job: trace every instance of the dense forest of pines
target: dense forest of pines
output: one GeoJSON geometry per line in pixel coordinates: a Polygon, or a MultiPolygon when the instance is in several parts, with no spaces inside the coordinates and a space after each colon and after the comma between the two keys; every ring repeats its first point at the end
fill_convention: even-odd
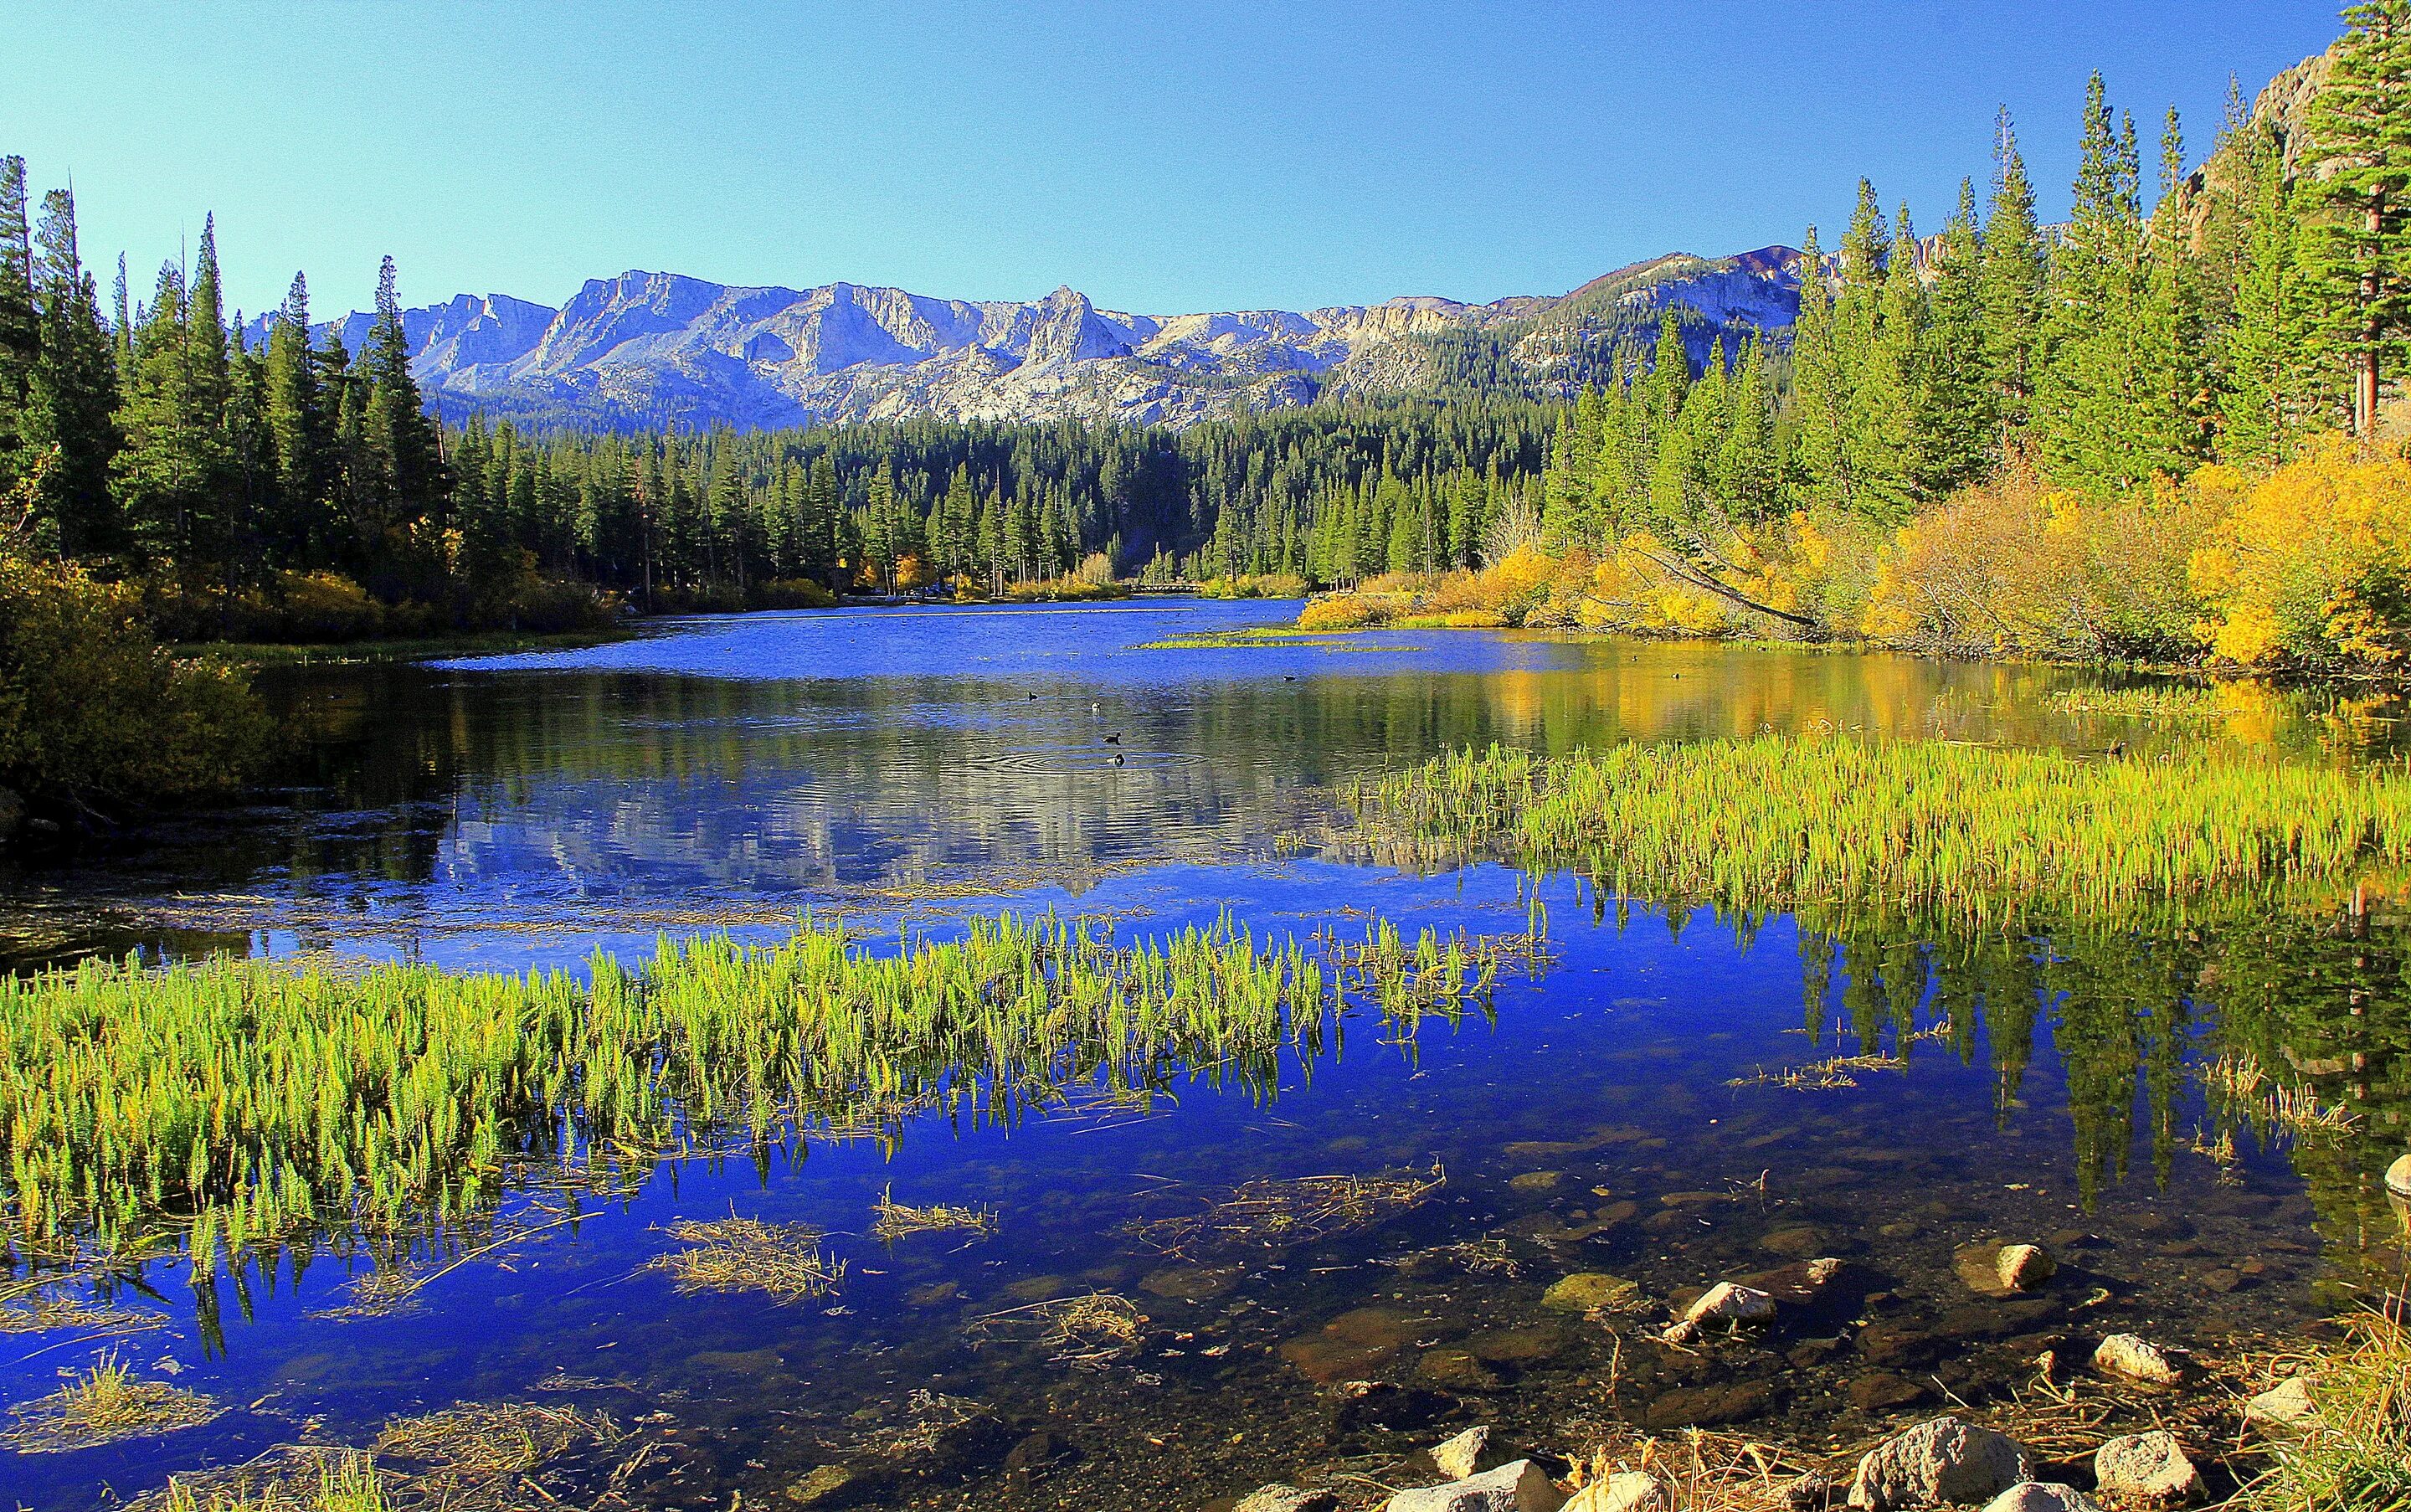
{"type": "MultiPolygon", "coordinates": [[[[1186,429],[912,421],[750,433],[723,431],[600,435],[430,421],[412,375],[390,259],[360,351],[313,327],[301,277],[254,343],[223,306],[213,226],[137,301],[122,260],[107,307],[78,246],[72,197],[52,189],[31,214],[23,162],[0,158],[0,489],[30,488],[30,548],[138,591],[174,636],[322,635],[592,622],[621,599],[646,609],[823,600],[827,594],[931,589],[995,595],[1068,580],[1279,578],[1322,587],[1495,565],[1517,543],[1603,576],[1578,592],[1600,624],[1715,628],[1695,597],[1824,633],[1874,633],[1927,610],[1877,604],[1910,548],[1886,532],[1926,531],[1925,556],[1946,555],[2043,497],[2137,510],[2209,465],[2264,475],[2330,431],[2368,438],[2404,363],[2411,285],[2403,272],[2411,198],[2411,0],[2379,0],[2346,12],[2351,30],[2305,123],[2256,121],[2236,102],[2205,167],[2190,171],[2173,111],[2161,136],[2154,206],[2136,125],[2090,87],[2070,221],[2047,228],[2005,114],[1988,198],[1970,181],[1935,238],[1865,185],[1834,257],[1808,231],[1799,319],[1789,331],[1702,330],[1691,313],[1669,308],[1658,335],[1585,358],[1592,381],[1570,406],[1507,393],[1327,404],[1186,429]]],[[[2166,651],[2177,635],[2167,613],[2151,624],[2095,634],[2089,650],[2166,651]]]]}

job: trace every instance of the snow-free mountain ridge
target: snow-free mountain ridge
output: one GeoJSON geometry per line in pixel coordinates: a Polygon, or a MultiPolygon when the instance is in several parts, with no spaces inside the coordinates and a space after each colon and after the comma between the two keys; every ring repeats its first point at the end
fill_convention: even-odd
{"type": "MultiPolygon", "coordinates": [[[[446,414],[613,429],[650,425],[765,427],[923,417],[1017,422],[1063,418],[1180,426],[1235,414],[1301,405],[1326,395],[1437,392],[1469,384],[1539,393],[1569,393],[1675,306],[1698,357],[1720,335],[1732,345],[1753,330],[1780,343],[1797,312],[1799,254],[1778,245],[1718,259],[1675,254],[1620,269],[1560,297],[1513,297],[1477,306],[1428,296],[1306,311],[1249,310],[1155,316],[1104,310],[1068,286],[1032,301],[956,301],[844,282],[800,289],[725,286],[674,273],[636,271],[589,283],[559,310],[503,295],[465,296],[403,312],[414,369],[432,405],[446,414]]],[[[372,317],[355,313],[331,325],[349,349],[359,349],[372,317]]]]}

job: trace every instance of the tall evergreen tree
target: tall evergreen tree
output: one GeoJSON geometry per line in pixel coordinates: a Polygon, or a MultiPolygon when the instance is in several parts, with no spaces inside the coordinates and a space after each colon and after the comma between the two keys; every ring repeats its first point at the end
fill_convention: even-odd
{"type": "Polygon", "coordinates": [[[27,213],[26,166],[22,156],[0,156],[0,493],[35,464],[26,430],[33,398],[34,373],[39,352],[39,328],[34,295],[33,250],[27,213]]]}
{"type": "Polygon", "coordinates": [[[115,413],[120,399],[112,339],[101,317],[95,281],[80,262],[74,203],[70,190],[53,189],[44,196],[42,215],[35,232],[35,292],[39,322],[39,352],[34,370],[27,433],[35,448],[55,453],[37,501],[63,553],[81,555],[113,551],[121,545],[110,487],[110,465],[119,445],[115,413]]]}
{"type": "Polygon", "coordinates": [[[2379,402],[2389,374],[2402,371],[2411,336],[2411,0],[2365,0],[2344,12],[2350,30],[2337,50],[2328,82],[2313,102],[2308,125],[2320,169],[2309,178],[2315,229],[2309,247],[2307,275],[2316,291],[2318,336],[2350,373],[2352,426],[2356,435],[2374,434],[2379,402]]]}
{"type": "Polygon", "coordinates": [[[2006,106],[1996,123],[1995,176],[1983,236],[1981,295],[1985,326],[1985,352],[2007,449],[2014,447],[2026,422],[2035,384],[2045,302],[2047,261],[2032,188],[2006,106]]]}
{"type": "Polygon", "coordinates": [[[1927,496],[1940,496],[1977,480],[1991,467],[1999,441],[2000,395],[1993,377],[1984,303],[1984,255],[1973,181],[1963,181],[1958,203],[1940,238],[1928,305],[1928,322],[1921,353],[1921,380],[1917,399],[1916,428],[1919,437],[1917,483],[1927,496]]]}

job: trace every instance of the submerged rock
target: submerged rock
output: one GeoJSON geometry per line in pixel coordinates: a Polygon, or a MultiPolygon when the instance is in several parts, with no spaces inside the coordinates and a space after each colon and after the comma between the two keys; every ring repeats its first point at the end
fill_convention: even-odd
{"type": "Polygon", "coordinates": [[[2007,1489],[1984,1505],[1983,1512],[2098,1512],[2097,1505],[2082,1492],[2064,1483],[2025,1481],[2007,1489]]]}
{"type": "Polygon", "coordinates": [[[1997,1279],[2004,1289],[2014,1292],[2030,1291],[2047,1283],[2055,1272],[2055,1262],[2051,1255],[2040,1246],[2029,1243],[2016,1243],[2004,1246],[1996,1257],[1997,1279]]]}
{"type": "Polygon", "coordinates": [[[784,1497],[791,1504],[803,1507],[834,1508],[846,1505],[857,1500],[863,1489],[863,1477],[856,1472],[841,1465],[822,1465],[784,1489],[784,1497]]]}
{"type": "Polygon", "coordinates": [[[1921,1424],[1889,1439],[1861,1459],[1848,1498],[1848,1505],[1865,1512],[1884,1512],[1947,1503],[1973,1505],[1986,1503],[2029,1477],[2030,1459],[2024,1447],[2005,1435],[1947,1416],[1921,1424]]]}
{"type": "Polygon", "coordinates": [[[1259,1489],[1241,1500],[1233,1512],[1337,1512],[1341,1503],[1336,1493],[1322,1489],[1301,1489],[1276,1482],[1259,1489]]]}
{"type": "Polygon", "coordinates": [[[2103,1339],[2095,1353],[2093,1364],[2100,1372],[2148,1384],[2173,1385],[2181,1378],[2178,1366],[2160,1348],[2133,1334],[2120,1333],[2103,1339]]]}
{"type": "Polygon", "coordinates": [[[1615,1473],[1583,1489],[1567,1503],[1561,1512],[1672,1512],[1672,1499],[1664,1484],[1652,1475],[1630,1471],[1615,1473]]]}
{"type": "Polygon", "coordinates": [[[1695,1336],[1703,1327],[1717,1323],[1732,1327],[1767,1321],[1775,1314],[1775,1298],[1758,1288],[1721,1281],[1691,1302],[1663,1335],[1669,1342],[1683,1343],[1695,1336]]]}
{"type": "Polygon", "coordinates": [[[1580,1272],[1561,1278],[1543,1293],[1542,1305],[1557,1311],[1585,1314],[1596,1311],[1625,1311],[1639,1303],[1643,1290],[1637,1282],[1603,1272],[1580,1272]]]}
{"type": "Polygon", "coordinates": [[[2283,1428],[2301,1428],[2317,1419],[2318,1412],[2311,1394],[2309,1379],[2298,1376],[2279,1383],[2276,1387],[2254,1396],[2246,1402],[2243,1415],[2246,1422],[2283,1428]]]}
{"type": "Polygon", "coordinates": [[[1997,1297],[2033,1290],[2046,1283],[2055,1271],[2055,1261],[2046,1249],[2033,1243],[2007,1243],[1992,1239],[1963,1245],[1953,1252],[1953,1267],[1965,1284],[1980,1295],[1997,1297]]]}
{"type": "Polygon", "coordinates": [[[1400,1490],[1384,1504],[1384,1512],[1558,1512],[1567,1500],[1545,1473],[1530,1460],[1520,1460],[1481,1475],[1442,1485],[1400,1490]]]}
{"type": "Polygon", "coordinates": [[[2108,1440],[2095,1451],[2096,1486],[2101,1493],[2129,1499],[2163,1503],[2193,1499],[2203,1490],[2203,1480],[2173,1434],[2165,1431],[2153,1431],[2108,1440]]]}

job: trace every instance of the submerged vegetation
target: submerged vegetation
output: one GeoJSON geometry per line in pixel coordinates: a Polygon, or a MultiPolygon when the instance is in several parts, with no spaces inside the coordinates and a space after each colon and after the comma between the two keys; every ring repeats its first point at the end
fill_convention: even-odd
{"type": "Polygon", "coordinates": [[[685,1246],[659,1256],[654,1264],[670,1271],[679,1291],[759,1291],[783,1301],[813,1299],[835,1292],[844,1280],[846,1262],[829,1257],[821,1248],[822,1231],[805,1224],[777,1224],[735,1216],[710,1221],[683,1220],[669,1226],[669,1236],[685,1246]]]}
{"type": "Polygon", "coordinates": [[[1579,869],[1611,894],[1707,902],[1740,910],[1840,904],[1951,918],[2007,918],[2030,906],[2106,918],[2151,901],[2201,897],[2222,888],[2352,878],[2357,867],[2411,861],[2411,777],[2392,767],[2355,770],[2189,754],[2158,760],[2088,759],[2055,751],[1770,736],[1746,740],[1654,745],[1625,744],[1548,757],[1507,746],[1461,753],[1360,785],[1352,798],[1382,853],[1411,863],[1443,862],[1495,844],[1537,866],[1579,869]]]}
{"type": "Polygon", "coordinates": [[[642,1171],[662,1152],[876,1131],[920,1108],[949,1107],[1004,1121],[1078,1082],[1126,1093],[1196,1075],[1271,1094],[1285,1046],[1312,1057],[1338,1029],[1333,1007],[1362,1002],[1410,1032],[1418,1016],[1485,995],[1502,962],[1530,955],[1530,943],[1421,935],[1376,923],[1362,943],[1259,939],[1228,920],[1125,946],[1091,923],[1051,917],[975,920],[950,941],[904,935],[891,953],[864,948],[840,927],[808,922],[782,945],[747,949],[720,937],[668,943],[638,969],[598,956],[585,982],[566,973],[470,976],[403,965],[358,971],[226,959],[155,970],[101,962],[0,986],[0,1127],[9,1234],[26,1253],[125,1244],[161,1226],[183,1230],[197,1278],[265,1245],[321,1228],[390,1235],[481,1217],[510,1182],[567,1171],[642,1171]]]}
{"type": "Polygon", "coordinates": [[[200,1394],[165,1383],[141,1379],[115,1350],[105,1353],[94,1366],[51,1395],[14,1408],[15,1425],[0,1434],[0,1445],[21,1453],[63,1452],[129,1438],[151,1435],[208,1423],[225,1409],[200,1394]]]}

